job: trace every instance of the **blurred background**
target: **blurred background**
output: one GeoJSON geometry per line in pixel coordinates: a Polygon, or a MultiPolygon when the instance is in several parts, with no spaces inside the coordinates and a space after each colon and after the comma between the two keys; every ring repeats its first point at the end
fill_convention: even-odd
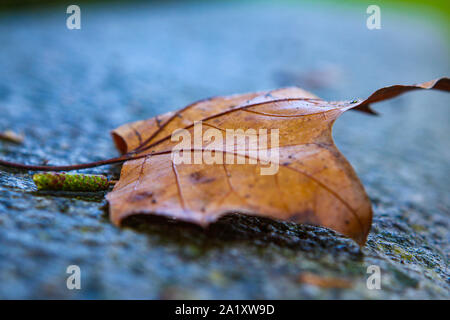
{"type": "MultiPolygon", "coordinates": [[[[422,82],[450,74],[449,49],[449,1],[75,1],[2,0],[0,6],[0,132],[11,130],[25,136],[22,144],[0,142],[0,158],[18,162],[58,164],[89,162],[117,155],[108,132],[123,123],[151,117],[178,108],[205,97],[263,90],[287,86],[299,86],[329,100],[363,98],[382,86],[422,82]],[[66,8],[74,3],[81,8],[81,29],[68,29],[66,8]],[[379,5],[381,12],[381,29],[367,29],[368,5],[379,5]]],[[[367,245],[362,251],[350,241],[320,228],[309,228],[234,217],[221,223],[216,236],[163,225],[119,229],[111,225],[102,207],[105,203],[103,195],[68,197],[36,193],[29,175],[11,170],[0,173],[0,298],[366,298],[450,298],[448,281],[450,190],[450,112],[447,94],[440,92],[415,92],[375,106],[382,116],[377,118],[350,112],[337,121],[334,131],[336,143],[353,165],[364,184],[374,206],[374,226],[367,245]],[[299,284],[296,280],[302,271],[349,279],[354,283],[351,289],[329,289],[299,284]],[[374,292],[365,288],[366,265],[379,264],[384,272],[383,290],[374,292]],[[66,266],[78,263],[83,273],[83,291],[69,291],[65,286],[66,266]]],[[[104,167],[88,171],[118,178],[118,168],[104,167]]]]}

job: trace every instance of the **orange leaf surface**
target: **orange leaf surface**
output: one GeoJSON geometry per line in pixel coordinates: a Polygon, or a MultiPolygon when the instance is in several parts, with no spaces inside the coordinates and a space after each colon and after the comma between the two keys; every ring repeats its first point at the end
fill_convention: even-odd
{"type": "Polygon", "coordinates": [[[380,89],[364,100],[331,102],[325,101],[300,88],[287,88],[271,91],[212,98],[194,103],[180,110],[145,120],[123,125],[111,132],[119,152],[135,157],[123,164],[120,180],[107,196],[110,206],[110,218],[117,226],[126,218],[135,214],[155,214],[207,226],[226,213],[240,213],[327,227],[353,239],[360,245],[364,244],[371,227],[372,217],[371,203],[354,170],[334,144],[332,137],[332,127],[335,120],[344,112],[351,109],[374,114],[368,104],[394,97],[404,92],[417,89],[434,89],[450,91],[450,82],[448,77],[412,86],[393,86],[380,89]],[[183,131],[188,133],[190,147],[185,149],[194,163],[174,163],[172,151],[183,139],[171,137],[183,131]],[[221,132],[225,137],[227,130],[249,130],[245,140],[233,140],[230,150],[224,140],[212,139],[208,132],[221,132]],[[272,136],[266,146],[260,138],[264,132],[278,132],[278,147],[274,146],[272,136]],[[208,164],[204,155],[208,152],[223,160],[208,164]],[[261,174],[275,166],[275,159],[279,167],[274,174],[261,174]],[[255,134],[257,145],[244,143],[250,141],[255,134]],[[269,156],[278,153],[278,159],[269,156]],[[195,123],[201,120],[201,127],[195,123]],[[200,141],[195,139],[200,135],[200,141]]]}

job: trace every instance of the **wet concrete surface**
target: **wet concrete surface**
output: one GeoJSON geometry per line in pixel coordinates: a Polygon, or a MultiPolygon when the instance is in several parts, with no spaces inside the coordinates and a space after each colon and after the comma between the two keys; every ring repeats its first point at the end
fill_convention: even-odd
{"type": "MultiPolygon", "coordinates": [[[[326,229],[236,215],[225,217],[208,230],[155,218],[133,218],[121,230],[108,221],[103,193],[69,194],[37,192],[28,173],[2,169],[0,173],[0,298],[238,298],[274,298],[278,299],[349,298],[450,298],[448,263],[449,254],[450,172],[450,136],[448,97],[445,93],[415,92],[375,106],[382,116],[376,118],[350,111],[337,121],[334,132],[336,143],[356,169],[373,203],[374,221],[367,245],[361,249],[353,242],[326,229]],[[322,288],[301,283],[297,279],[304,272],[350,280],[351,288],[322,288]],[[66,267],[74,264],[81,267],[82,290],[67,290],[66,267]],[[382,273],[382,290],[367,290],[368,265],[379,265],[382,273]]],[[[60,164],[89,162],[117,155],[108,132],[122,123],[146,118],[180,107],[205,97],[297,85],[331,100],[365,97],[378,88],[389,84],[422,82],[450,73],[449,50],[439,29],[428,21],[390,11],[384,13],[382,30],[370,31],[365,28],[365,8],[357,7],[352,10],[309,5],[236,3],[172,4],[114,6],[82,5],[82,30],[70,30],[65,27],[65,7],[29,12],[1,13],[0,18],[0,129],[24,132],[26,139],[21,146],[0,141],[0,158],[18,162],[60,164]]],[[[84,170],[117,178],[120,168],[116,166],[84,170]]]]}

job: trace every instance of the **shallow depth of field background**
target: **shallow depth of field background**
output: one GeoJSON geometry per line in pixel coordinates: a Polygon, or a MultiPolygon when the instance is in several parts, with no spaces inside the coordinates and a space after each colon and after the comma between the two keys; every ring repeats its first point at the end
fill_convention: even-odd
{"type": "MultiPolygon", "coordinates": [[[[356,1],[148,1],[82,1],[78,2],[2,1],[0,15],[0,131],[11,130],[25,135],[24,145],[16,145],[0,141],[0,158],[18,162],[60,164],[89,162],[117,155],[109,135],[110,130],[121,124],[154,116],[206,97],[297,85],[329,100],[364,98],[378,88],[391,84],[420,82],[450,74],[448,1],[356,1]],[[71,3],[81,6],[81,30],[67,30],[66,9],[71,3]],[[366,8],[370,3],[381,6],[381,30],[368,30],[366,8]]],[[[372,201],[374,212],[373,228],[365,249],[325,228],[297,225],[235,215],[224,218],[209,231],[161,220],[135,220],[121,230],[109,223],[103,193],[72,195],[37,192],[28,174],[12,170],[0,170],[0,298],[163,298],[265,298],[269,299],[358,298],[450,298],[448,278],[450,193],[449,94],[440,92],[414,92],[374,106],[380,118],[349,112],[336,122],[334,133],[336,143],[357,171],[372,201]],[[327,289],[301,283],[297,280],[302,272],[351,280],[352,289],[327,289]],[[365,287],[367,265],[378,264],[382,270],[382,290],[370,291],[365,287]],[[82,272],[82,290],[67,290],[66,285],[66,267],[73,264],[79,265],[82,272]]],[[[103,173],[118,179],[120,166],[91,169],[83,172],[103,173]]]]}

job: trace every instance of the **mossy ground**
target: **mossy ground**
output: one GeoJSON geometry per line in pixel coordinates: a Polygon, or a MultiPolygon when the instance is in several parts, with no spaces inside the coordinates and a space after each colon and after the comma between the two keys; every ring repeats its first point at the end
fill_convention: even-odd
{"type": "MultiPolygon", "coordinates": [[[[36,190],[29,174],[11,170],[0,171],[0,298],[343,298],[449,298],[449,179],[450,165],[448,96],[443,93],[412,93],[375,107],[383,116],[372,117],[350,112],[337,121],[334,134],[337,144],[355,167],[371,198],[374,210],[373,227],[366,246],[361,249],[353,242],[326,229],[236,215],[225,217],[208,230],[159,218],[137,217],[128,220],[123,228],[114,227],[108,220],[103,192],[86,194],[42,192],[36,190]],[[297,282],[302,272],[346,279],[353,283],[350,289],[327,289],[297,282]],[[82,290],[66,289],[66,267],[73,264],[79,265],[82,273],[82,290]],[[379,265],[382,273],[382,290],[367,290],[368,265],[379,265]]],[[[0,157],[20,162],[60,164],[94,161],[116,155],[108,131],[122,123],[145,118],[177,108],[204,97],[265,89],[297,84],[327,99],[348,99],[366,96],[375,89],[388,84],[418,82],[449,74],[448,50],[442,37],[428,21],[411,20],[393,11],[381,31],[368,31],[365,27],[365,13],[336,14],[332,9],[286,4],[158,4],[123,7],[83,6],[82,30],[70,31],[65,28],[64,10],[50,9],[35,13],[8,13],[0,17],[0,128],[26,133],[23,146],[0,142],[0,157]],[[310,81],[319,70],[330,82],[310,81]]],[[[119,166],[84,171],[118,178],[119,166]]]]}

